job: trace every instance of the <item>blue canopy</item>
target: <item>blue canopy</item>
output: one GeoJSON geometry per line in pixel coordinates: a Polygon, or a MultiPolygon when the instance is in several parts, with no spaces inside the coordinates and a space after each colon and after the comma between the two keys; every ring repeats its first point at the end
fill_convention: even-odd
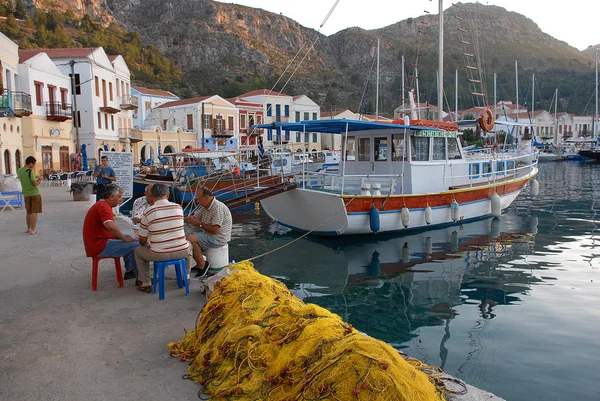
{"type": "Polygon", "coordinates": [[[331,119],[327,120],[311,120],[292,123],[283,123],[285,122],[255,125],[251,128],[266,129],[277,129],[293,131],[300,131],[325,133],[338,134],[348,132],[369,130],[394,129],[402,129],[406,128],[422,130],[435,130],[435,128],[421,127],[372,122],[367,122],[355,120],[337,119],[331,119]]]}

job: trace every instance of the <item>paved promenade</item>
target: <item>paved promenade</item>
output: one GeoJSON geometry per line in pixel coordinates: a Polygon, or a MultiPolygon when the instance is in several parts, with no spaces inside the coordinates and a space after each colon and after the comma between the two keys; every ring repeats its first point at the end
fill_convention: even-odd
{"type": "MultiPolygon", "coordinates": [[[[167,280],[166,299],[159,302],[157,296],[134,290],[134,280],[126,280],[124,289],[118,286],[112,261],[101,261],[97,293],[91,291],[91,259],[85,257],[81,234],[84,216],[89,207],[88,202],[74,202],[66,187],[42,187],[44,213],[39,216],[38,235],[27,235],[24,210],[0,212],[0,401],[65,401],[196,400],[200,385],[181,379],[188,365],[170,356],[166,344],[184,336],[183,329],[192,330],[197,316],[205,301],[198,280],[191,280],[189,298],[177,286],[174,280],[167,280]]],[[[449,396],[448,400],[500,400],[492,395],[469,386],[469,393],[461,396],[449,396]]],[[[127,233],[127,224],[117,218],[118,225],[127,233]]]]}
{"type": "MultiPolygon", "coordinates": [[[[134,280],[126,280],[124,289],[118,286],[112,261],[101,261],[97,293],[91,291],[91,259],[86,258],[81,237],[83,220],[88,207],[87,202],[74,202],[66,187],[44,187],[42,191],[44,213],[39,216],[38,229],[42,234],[30,236],[26,234],[25,211],[5,211],[0,214],[0,400],[12,401],[53,400],[61,401],[98,400],[197,400],[198,385],[181,379],[187,365],[169,356],[166,343],[180,339],[184,334],[183,329],[193,330],[195,319],[205,300],[198,281],[192,279],[189,298],[177,287],[174,280],[167,280],[166,299],[159,302],[157,296],[134,290],[134,280]]],[[[118,220],[122,229],[128,226],[118,220]]]]}

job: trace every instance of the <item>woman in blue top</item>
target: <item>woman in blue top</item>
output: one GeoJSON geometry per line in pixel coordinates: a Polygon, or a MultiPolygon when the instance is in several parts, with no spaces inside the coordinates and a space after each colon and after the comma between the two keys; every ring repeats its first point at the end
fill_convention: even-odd
{"type": "Polygon", "coordinates": [[[101,164],[96,166],[93,175],[97,180],[97,194],[96,201],[103,200],[104,186],[116,181],[116,175],[114,170],[108,164],[108,156],[101,156],[101,164]]]}

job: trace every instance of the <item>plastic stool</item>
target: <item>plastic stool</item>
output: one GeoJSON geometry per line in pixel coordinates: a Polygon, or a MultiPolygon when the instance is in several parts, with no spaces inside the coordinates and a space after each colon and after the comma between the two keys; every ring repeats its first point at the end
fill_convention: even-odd
{"type": "Polygon", "coordinates": [[[99,261],[103,259],[114,259],[115,267],[117,278],[119,284],[119,288],[122,288],[124,286],[122,270],[121,264],[120,257],[92,257],[93,261],[92,272],[92,290],[95,291],[97,290],[98,273],[98,269],[99,261]]]}
{"type": "Polygon", "coordinates": [[[165,296],[164,290],[165,274],[166,267],[173,265],[175,268],[177,279],[178,288],[182,288],[185,284],[186,296],[189,295],[189,287],[186,264],[186,259],[176,259],[178,260],[164,261],[154,261],[153,283],[152,292],[155,295],[157,284],[159,288],[159,300],[164,300],[165,296]]]}

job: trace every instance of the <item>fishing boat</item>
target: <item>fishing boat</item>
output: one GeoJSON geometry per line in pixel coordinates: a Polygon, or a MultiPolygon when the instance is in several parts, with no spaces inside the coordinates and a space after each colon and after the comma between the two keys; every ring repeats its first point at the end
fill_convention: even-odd
{"type": "Polygon", "coordinates": [[[311,157],[312,162],[307,166],[310,171],[330,170],[338,167],[341,159],[341,155],[339,151],[331,150],[322,150],[324,151],[312,152],[311,157]]]}
{"type": "Polygon", "coordinates": [[[272,219],[289,228],[315,234],[332,236],[402,231],[455,224],[492,215],[498,217],[533,179],[532,193],[536,193],[539,187],[534,179],[538,172],[537,153],[533,148],[497,150],[487,148],[466,152],[462,148],[457,124],[432,121],[409,121],[407,117],[404,124],[392,124],[344,120],[305,121],[297,123],[276,123],[258,127],[307,132],[318,132],[323,134],[342,135],[342,160],[338,174],[303,171],[294,177],[298,184],[298,188],[261,200],[261,206],[272,219]],[[379,151],[382,145],[391,150],[387,154],[379,151]],[[347,156],[356,154],[353,160],[347,156]]]}

